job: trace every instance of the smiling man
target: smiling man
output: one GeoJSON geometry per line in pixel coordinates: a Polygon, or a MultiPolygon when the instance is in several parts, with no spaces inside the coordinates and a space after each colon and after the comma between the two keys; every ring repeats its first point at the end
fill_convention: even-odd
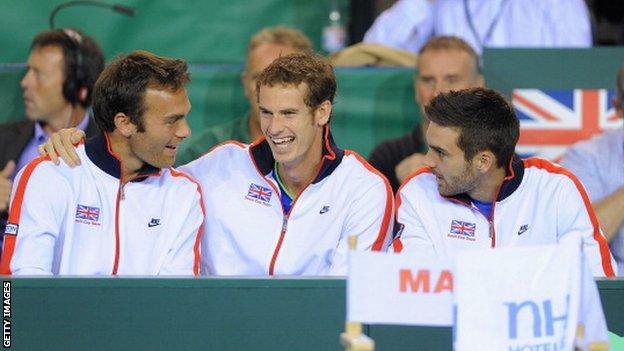
{"type": "Polygon", "coordinates": [[[103,132],[75,148],[82,167],[71,168],[64,163],[57,167],[47,158],[41,157],[34,160],[18,173],[13,191],[0,271],[4,274],[115,275],[152,275],[165,274],[190,275],[199,273],[199,245],[203,215],[200,186],[183,173],[171,169],[179,144],[191,134],[186,119],[191,107],[185,87],[190,78],[185,61],[160,57],[144,51],[138,51],[117,59],[104,70],[95,85],[93,97],[94,119],[103,132]]]}
{"type": "Polygon", "coordinates": [[[425,109],[430,124],[425,135],[429,148],[424,161],[426,166],[413,173],[401,187],[397,196],[397,221],[399,225],[399,237],[392,243],[396,252],[431,252],[443,258],[453,259],[459,250],[549,244],[580,237],[583,243],[583,250],[595,276],[614,276],[615,270],[614,262],[584,188],[572,173],[561,167],[540,159],[519,160],[513,154],[519,135],[519,123],[511,106],[496,91],[480,88],[440,94],[425,109]]]}
{"type": "Polygon", "coordinates": [[[206,217],[203,245],[203,274],[233,275],[345,275],[347,266],[348,235],[358,236],[358,250],[385,250],[389,244],[392,219],[392,194],[387,180],[353,151],[343,150],[336,146],[330,132],[329,125],[336,88],[336,80],[331,66],[324,59],[308,54],[291,54],[277,59],[258,76],[255,89],[260,113],[260,125],[265,138],[249,145],[232,142],[221,145],[202,157],[181,168],[199,180],[203,187],[205,208],[210,215],[206,217]]]}

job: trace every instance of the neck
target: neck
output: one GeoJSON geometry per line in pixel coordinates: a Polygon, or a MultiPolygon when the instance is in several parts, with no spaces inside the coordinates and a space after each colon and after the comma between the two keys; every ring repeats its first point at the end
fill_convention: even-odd
{"type": "Polygon", "coordinates": [[[318,173],[322,158],[322,138],[319,137],[305,156],[303,160],[301,160],[294,166],[290,166],[285,163],[277,163],[277,171],[283,184],[290,193],[294,196],[298,196],[314,179],[318,173]]]}
{"type": "Polygon", "coordinates": [[[498,194],[499,189],[503,182],[506,175],[505,168],[497,168],[485,174],[482,180],[474,190],[467,193],[472,199],[483,202],[494,202],[498,194]]]}
{"type": "Polygon", "coordinates": [[[116,130],[107,134],[109,138],[111,151],[118,157],[121,163],[121,181],[125,182],[131,179],[137,175],[139,170],[144,166],[144,162],[135,155],[131,150],[128,138],[125,137],[116,130]]]}
{"type": "Polygon", "coordinates": [[[67,106],[54,117],[47,120],[43,128],[47,134],[51,134],[57,132],[62,129],[75,127],[81,122],[85,115],[85,109],[80,105],[72,106],[71,104],[67,104],[67,106]]]}
{"type": "Polygon", "coordinates": [[[250,110],[249,114],[248,129],[251,141],[255,140],[260,137],[263,136],[260,125],[259,121],[259,117],[256,112],[250,110]]]}

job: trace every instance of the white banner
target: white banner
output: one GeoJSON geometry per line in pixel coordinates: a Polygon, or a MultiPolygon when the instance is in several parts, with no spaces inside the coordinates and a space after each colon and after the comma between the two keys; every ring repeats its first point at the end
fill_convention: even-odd
{"type": "Polygon", "coordinates": [[[347,320],[370,324],[420,325],[425,326],[452,326],[453,280],[451,265],[440,262],[436,258],[404,254],[352,251],[349,258],[349,273],[347,281],[347,320]]]}
{"type": "Polygon", "coordinates": [[[504,350],[508,351],[523,350],[573,350],[577,342],[584,350],[588,342],[607,338],[606,325],[595,283],[581,258],[580,243],[571,241],[557,245],[533,247],[505,248],[483,251],[464,251],[459,253],[457,262],[455,299],[457,310],[455,350],[504,350]],[[577,326],[579,321],[586,321],[584,338],[577,339],[577,326]]]}

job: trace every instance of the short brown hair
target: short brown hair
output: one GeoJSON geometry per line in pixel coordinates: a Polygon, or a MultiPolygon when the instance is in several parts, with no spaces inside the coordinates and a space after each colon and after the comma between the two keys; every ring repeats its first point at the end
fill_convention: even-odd
{"type": "Polygon", "coordinates": [[[126,55],[121,55],[107,67],[104,70],[95,84],[93,100],[94,119],[102,131],[112,132],[115,128],[114,119],[115,115],[120,112],[126,114],[137,127],[139,132],[144,131],[143,120],[142,116],[146,107],[143,102],[146,88],[150,87],[165,88],[174,91],[184,87],[190,80],[187,63],[181,59],[175,59],[158,56],[150,52],[138,50],[126,55]]]}
{"type": "Polygon", "coordinates": [[[419,55],[421,55],[427,51],[446,50],[457,50],[465,52],[470,56],[474,63],[475,69],[477,74],[481,74],[481,68],[480,61],[479,57],[475,51],[467,42],[462,39],[458,37],[452,36],[435,36],[430,39],[423,45],[419,51],[419,55]]]}
{"type": "Polygon", "coordinates": [[[256,48],[261,45],[266,43],[283,45],[292,47],[298,51],[312,54],[313,50],[312,44],[308,37],[300,31],[296,29],[283,26],[277,26],[275,27],[267,27],[254,34],[251,38],[247,48],[247,55],[256,48]]]}
{"type": "Polygon", "coordinates": [[[336,91],[337,85],[332,66],[326,59],[314,54],[295,53],[278,58],[265,69],[261,73],[258,77],[256,83],[256,98],[258,98],[261,86],[274,86],[278,84],[297,86],[302,83],[306,83],[308,90],[304,100],[308,107],[315,109],[326,100],[333,103],[336,91]]]}
{"type": "Polygon", "coordinates": [[[512,106],[503,96],[491,89],[479,88],[472,88],[464,90],[442,93],[435,97],[425,109],[426,115],[431,122],[444,127],[458,128],[459,132],[457,145],[464,153],[465,160],[470,162],[477,153],[487,150],[491,151],[496,157],[498,167],[506,167],[513,156],[515,148],[519,138],[519,121],[512,106]]]}

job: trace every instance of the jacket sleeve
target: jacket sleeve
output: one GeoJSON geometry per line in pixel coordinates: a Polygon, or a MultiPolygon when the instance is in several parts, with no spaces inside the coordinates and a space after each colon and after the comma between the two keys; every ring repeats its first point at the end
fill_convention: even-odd
{"type": "Polygon", "coordinates": [[[606,240],[599,226],[598,220],[591,205],[588,195],[580,181],[574,175],[570,173],[568,178],[564,180],[560,194],[557,206],[559,212],[557,216],[558,236],[559,240],[566,240],[578,236],[582,237],[583,251],[594,276],[615,276],[616,272],[616,267],[615,262],[611,254],[606,240]]]}
{"type": "Polygon", "coordinates": [[[396,238],[393,244],[393,250],[398,253],[402,252],[419,253],[434,253],[434,247],[433,242],[430,236],[426,231],[423,223],[421,219],[421,214],[417,206],[418,196],[418,188],[413,183],[407,182],[399,191],[396,202],[397,210],[397,229],[396,238]]]}
{"type": "Polygon", "coordinates": [[[2,274],[26,275],[53,275],[53,265],[55,254],[55,248],[58,244],[62,227],[68,207],[67,197],[71,195],[71,190],[67,182],[49,162],[39,158],[31,162],[19,172],[15,179],[11,197],[9,219],[3,247],[2,262],[0,266],[2,274]]]}
{"type": "Polygon", "coordinates": [[[166,258],[158,274],[161,275],[193,275],[198,276],[200,272],[200,243],[203,232],[204,212],[200,186],[196,184],[196,191],[190,195],[190,200],[189,209],[186,213],[186,217],[181,226],[177,236],[172,243],[166,258]]]}
{"type": "Polygon", "coordinates": [[[349,236],[354,235],[358,237],[357,246],[357,250],[386,251],[392,238],[393,206],[392,191],[388,182],[384,179],[379,181],[369,188],[358,192],[360,196],[352,202],[346,221],[343,225],[340,240],[334,253],[329,271],[329,275],[347,275],[348,240],[349,236]]]}

